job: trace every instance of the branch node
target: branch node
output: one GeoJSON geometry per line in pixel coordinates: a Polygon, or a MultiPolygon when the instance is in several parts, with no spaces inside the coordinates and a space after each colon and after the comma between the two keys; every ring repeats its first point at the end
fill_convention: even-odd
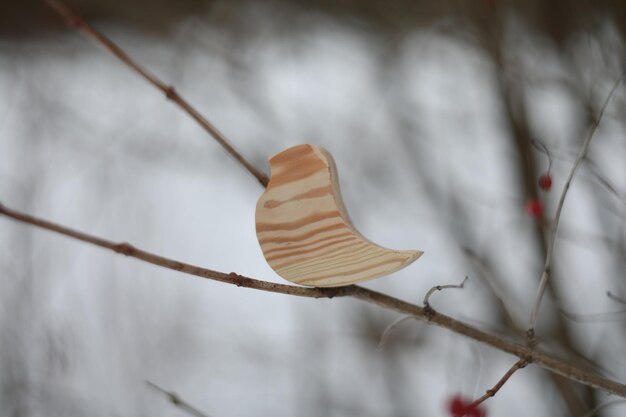
{"type": "Polygon", "coordinates": [[[146,381],[147,385],[160,392],[166,396],[171,403],[182,410],[190,415],[197,417],[208,417],[208,415],[204,413],[187,403],[180,397],[176,393],[168,391],[153,383],[149,381],[146,381]]]}
{"type": "Polygon", "coordinates": [[[179,396],[175,393],[172,392],[167,394],[171,402],[175,405],[179,405],[181,404],[181,400],[179,396]]]}
{"type": "Polygon", "coordinates": [[[133,255],[136,249],[130,244],[126,242],[125,242],[117,244],[113,248],[113,250],[117,253],[118,253],[122,254],[126,256],[130,256],[133,255]]]}
{"type": "Polygon", "coordinates": [[[166,88],[165,88],[164,92],[167,99],[172,100],[174,100],[178,95],[178,93],[176,91],[174,86],[171,85],[166,88]]]}
{"type": "Polygon", "coordinates": [[[437,314],[435,310],[427,303],[426,303],[423,308],[425,317],[426,317],[428,321],[431,321],[433,317],[437,314]]]}
{"type": "Polygon", "coordinates": [[[539,344],[539,340],[537,338],[536,333],[534,328],[533,328],[526,330],[526,346],[531,349],[535,349],[538,345],[539,344]]]}
{"type": "Polygon", "coordinates": [[[230,280],[238,287],[240,287],[243,285],[244,277],[234,272],[230,272],[228,276],[229,276],[230,280]]]}
{"type": "MultiPolygon", "coordinates": [[[[606,295],[607,295],[608,298],[621,304],[626,304],[626,299],[619,297],[611,292],[612,291],[607,291],[606,295]]],[[[2,205],[0,203],[0,210],[2,209],[2,205]]]]}

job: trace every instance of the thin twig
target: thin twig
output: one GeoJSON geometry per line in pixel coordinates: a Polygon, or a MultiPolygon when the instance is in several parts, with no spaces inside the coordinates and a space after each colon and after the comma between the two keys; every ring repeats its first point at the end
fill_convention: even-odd
{"type": "MultiPolygon", "coordinates": [[[[525,333],[524,326],[516,320],[510,309],[511,305],[510,300],[506,302],[503,294],[496,284],[493,272],[487,262],[471,249],[464,248],[465,252],[474,263],[475,267],[480,271],[484,280],[491,289],[495,297],[498,301],[501,307],[504,317],[513,333],[520,337],[524,337],[525,333]]],[[[572,385],[566,380],[555,374],[548,374],[552,382],[564,398],[569,398],[568,391],[572,385]]],[[[569,410],[575,410],[582,406],[575,401],[571,401],[568,405],[569,410]]]]}
{"type": "Polygon", "coordinates": [[[377,347],[379,350],[383,348],[387,341],[392,330],[401,324],[407,321],[417,319],[413,316],[401,316],[395,320],[384,329],[382,336],[377,347]]]}
{"type": "Polygon", "coordinates": [[[146,381],[146,384],[152,388],[164,394],[168,397],[169,401],[177,407],[189,414],[196,417],[209,417],[209,414],[204,413],[192,406],[187,403],[179,397],[176,393],[168,391],[151,382],[152,381],[146,381]]]}
{"type": "Polygon", "coordinates": [[[429,323],[447,329],[538,365],[545,369],[569,379],[626,398],[626,385],[580,368],[548,353],[501,338],[478,329],[463,322],[434,311],[427,312],[424,308],[385,294],[354,285],[330,288],[315,288],[273,283],[247,277],[234,273],[223,273],[163,257],[137,248],[127,243],[116,243],[10,209],[0,204],[0,214],[17,221],[97,246],[162,267],[205,278],[242,287],[277,293],[313,298],[350,297],[374,304],[389,310],[412,316],[429,323]]]}
{"type": "MultiPolygon", "coordinates": [[[[599,165],[588,157],[586,159],[588,171],[596,178],[598,182],[620,201],[622,204],[626,204],[626,200],[615,187],[611,183],[600,171],[599,165]]],[[[618,215],[623,216],[623,213],[619,213],[618,215]]]]}
{"type": "Polygon", "coordinates": [[[233,157],[243,166],[266,188],[269,181],[267,176],[247,160],[236,150],[222,133],[179,94],[172,85],[168,85],[151,72],[137,63],[115,43],[92,26],[64,4],[57,0],[43,0],[46,4],[63,18],[68,26],[74,28],[101,45],[122,62],[163,93],[170,100],[175,103],[192,118],[206,131],[233,157]]]}
{"type": "Polygon", "coordinates": [[[614,401],[610,401],[600,404],[582,416],[580,417],[591,417],[595,414],[600,410],[609,406],[610,406],[626,402],[625,400],[612,400],[614,401]]]}
{"type": "Polygon", "coordinates": [[[522,358],[516,362],[501,378],[492,388],[486,391],[484,395],[472,402],[467,408],[475,408],[483,402],[492,397],[496,394],[514,373],[518,370],[523,368],[531,362],[527,358],[522,358]]]}
{"type": "Polygon", "coordinates": [[[619,297],[613,294],[609,291],[607,291],[607,297],[621,304],[625,304],[626,306],[626,299],[619,297]]]}
{"type": "Polygon", "coordinates": [[[551,171],[551,168],[553,163],[553,159],[551,154],[547,147],[541,142],[533,139],[531,141],[531,145],[537,149],[541,152],[545,153],[548,159],[549,165],[547,171],[548,175],[551,171]]]}
{"type": "Polygon", "coordinates": [[[468,276],[466,276],[460,284],[456,284],[438,285],[431,288],[426,294],[423,301],[423,304],[425,308],[430,308],[429,299],[432,294],[437,291],[441,291],[445,289],[457,288],[460,289],[464,288],[464,285],[468,279],[468,276]]]}
{"type": "Polygon", "coordinates": [[[505,301],[505,296],[501,288],[496,284],[496,280],[492,269],[482,257],[471,249],[465,246],[463,250],[473,263],[475,268],[477,268],[483,280],[487,285],[491,291],[494,297],[497,301],[504,316],[505,320],[511,329],[519,336],[523,336],[524,332],[523,326],[520,324],[511,311],[512,300],[505,301]]]}
{"type": "Polygon", "coordinates": [[[621,320],[626,314],[626,310],[623,310],[611,312],[594,313],[584,314],[569,312],[563,309],[559,309],[560,311],[567,319],[579,322],[589,322],[593,323],[614,320],[621,320]]]}
{"type": "Polygon", "coordinates": [[[596,132],[605,111],[615,91],[624,78],[623,74],[615,83],[603,103],[599,113],[595,119],[583,144],[574,162],[563,188],[557,207],[549,239],[545,262],[537,293],[535,297],[527,331],[527,337],[531,342],[534,338],[534,332],[542,299],[546,289],[551,272],[554,249],[560,220],[562,211],[567,194],[577,170],[583,161],[588,151],[590,143],[596,132]]]}

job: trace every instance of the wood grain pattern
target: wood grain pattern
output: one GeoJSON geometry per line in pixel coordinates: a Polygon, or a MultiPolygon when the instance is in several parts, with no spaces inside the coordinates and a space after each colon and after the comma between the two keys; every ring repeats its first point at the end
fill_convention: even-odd
{"type": "Polygon", "coordinates": [[[341,197],[335,164],[331,155],[321,147],[309,144],[303,144],[285,150],[270,159],[271,177],[267,188],[258,201],[256,208],[256,230],[258,239],[265,258],[274,271],[284,278],[295,283],[319,287],[332,287],[352,284],[389,274],[405,267],[421,256],[422,251],[402,251],[383,248],[366,239],[355,228],[349,218],[341,197]]]}

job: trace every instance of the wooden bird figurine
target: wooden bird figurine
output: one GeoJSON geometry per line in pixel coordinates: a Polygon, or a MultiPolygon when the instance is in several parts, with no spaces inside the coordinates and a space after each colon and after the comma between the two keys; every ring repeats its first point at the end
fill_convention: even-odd
{"type": "Polygon", "coordinates": [[[318,287],[332,287],[352,284],[389,274],[405,267],[417,259],[424,252],[391,250],[374,244],[359,233],[351,222],[342,200],[335,163],[330,153],[320,147],[310,144],[302,144],[287,149],[270,158],[271,178],[265,191],[259,199],[256,208],[256,234],[265,258],[274,271],[284,278],[294,283],[318,287]]]}

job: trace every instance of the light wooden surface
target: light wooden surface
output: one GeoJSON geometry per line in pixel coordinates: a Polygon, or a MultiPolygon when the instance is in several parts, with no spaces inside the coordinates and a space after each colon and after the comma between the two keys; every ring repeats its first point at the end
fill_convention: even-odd
{"type": "Polygon", "coordinates": [[[383,248],[364,238],[351,223],[340,194],[336,168],[332,156],[322,148],[311,144],[302,144],[285,150],[270,159],[271,177],[267,188],[258,201],[256,209],[256,230],[258,239],[265,258],[274,271],[284,278],[295,283],[319,287],[329,287],[347,285],[389,274],[407,266],[421,255],[422,251],[402,251],[383,248]]]}

